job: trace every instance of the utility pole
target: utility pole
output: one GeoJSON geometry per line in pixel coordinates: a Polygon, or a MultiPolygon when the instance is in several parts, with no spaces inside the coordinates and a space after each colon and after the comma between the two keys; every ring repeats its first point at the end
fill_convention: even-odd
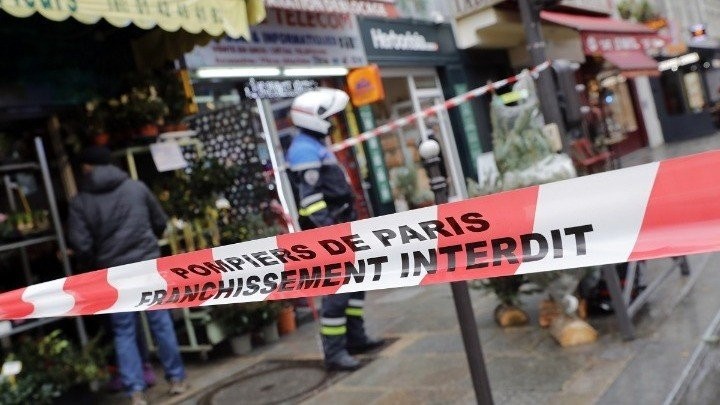
{"type": "MultiPolygon", "coordinates": [[[[532,65],[536,66],[547,61],[546,50],[546,45],[540,27],[540,12],[543,6],[558,3],[558,0],[517,0],[519,7],[527,42],[527,48],[530,54],[532,65]]],[[[567,137],[562,113],[558,101],[557,93],[551,69],[545,69],[539,73],[537,84],[538,97],[540,101],[540,106],[546,123],[553,123],[557,124],[563,144],[563,150],[568,151],[569,141],[567,137]]]]}

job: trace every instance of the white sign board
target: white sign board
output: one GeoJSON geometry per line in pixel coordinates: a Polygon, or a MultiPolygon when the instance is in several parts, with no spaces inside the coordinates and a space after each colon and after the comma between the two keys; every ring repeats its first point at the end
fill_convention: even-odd
{"type": "Polygon", "coordinates": [[[150,145],[150,151],[154,162],[158,171],[162,172],[181,169],[187,167],[188,163],[184,157],[180,146],[177,142],[168,141],[170,142],[155,143],[150,145]]]}
{"type": "Polygon", "coordinates": [[[368,65],[361,40],[356,17],[349,14],[330,14],[280,9],[267,9],[267,18],[265,22],[251,28],[252,41],[248,42],[242,39],[223,39],[218,42],[214,41],[203,47],[197,47],[184,56],[189,69],[217,66],[339,66],[352,67],[368,65]]]}
{"type": "Polygon", "coordinates": [[[2,366],[0,373],[3,376],[12,376],[16,375],[20,373],[22,369],[22,363],[19,361],[6,361],[2,366]]]}

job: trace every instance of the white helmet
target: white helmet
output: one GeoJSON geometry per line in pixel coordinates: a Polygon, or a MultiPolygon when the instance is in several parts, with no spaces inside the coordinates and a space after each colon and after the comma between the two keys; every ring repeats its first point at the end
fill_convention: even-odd
{"type": "Polygon", "coordinates": [[[327,119],[345,108],[349,100],[348,94],[340,90],[328,88],[318,88],[302,94],[296,97],[291,106],[290,117],[295,126],[317,132],[327,135],[330,128],[331,124],[327,119]]]}

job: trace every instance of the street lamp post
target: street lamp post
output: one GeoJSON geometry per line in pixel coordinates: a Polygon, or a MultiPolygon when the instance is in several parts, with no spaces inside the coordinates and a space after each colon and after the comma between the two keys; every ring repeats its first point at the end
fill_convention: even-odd
{"type": "MultiPolygon", "coordinates": [[[[547,0],[517,0],[525,33],[528,51],[530,54],[532,65],[536,66],[547,61],[546,46],[540,27],[540,11],[543,6],[557,3],[557,1],[547,0]]],[[[558,99],[555,85],[552,74],[552,69],[546,69],[538,73],[537,86],[541,109],[546,122],[557,124],[561,137],[564,151],[569,150],[562,112],[558,103],[558,99]]]]}

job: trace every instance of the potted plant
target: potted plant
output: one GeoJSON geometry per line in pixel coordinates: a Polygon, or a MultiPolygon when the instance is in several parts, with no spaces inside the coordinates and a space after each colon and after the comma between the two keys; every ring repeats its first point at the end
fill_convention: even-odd
{"type": "Polygon", "coordinates": [[[297,326],[294,306],[288,302],[282,302],[280,312],[278,316],[278,331],[280,335],[284,335],[292,332],[296,330],[297,326]]]}
{"type": "Polygon", "coordinates": [[[130,91],[121,95],[117,98],[109,100],[92,109],[97,120],[105,120],[101,127],[109,132],[116,138],[121,138],[133,136],[146,137],[151,137],[159,135],[159,126],[164,125],[164,120],[169,110],[163,99],[159,97],[154,85],[143,86],[133,87],[130,91]]]}
{"type": "Polygon", "coordinates": [[[243,355],[247,354],[252,350],[250,322],[250,313],[245,304],[231,304],[213,307],[211,311],[213,322],[216,322],[223,331],[226,336],[228,336],[233,353],[237,355],[243,355]]]}
{"type": "Polygon", "coordinates": [[[279,341],[279,334],[277,322],[282,306],[279,302],[270,301],[272,302],[260,302],[249,304],[251,307],[251,322],[254,332],[258,334],[265,343],[273,343],[279,341]]]}
{"type": "Polygon", "coordinates": [[[22,365],[21,371],[11,380],[6,380],[0,383],[0,403],[7,404],[42,403],[52,403],[61,397],[83,403],[96,402],[88,397],[93,395],[92,387],[99,387],[99,382],[107,378],[107,358],[112,346],[100,344],[101,333],[81,348],[63,337],[60,330],[56,330],[38,340],[26,336],[19,344],[16,351],[6,356],[5,361],[19,361],[22,365]]]}

